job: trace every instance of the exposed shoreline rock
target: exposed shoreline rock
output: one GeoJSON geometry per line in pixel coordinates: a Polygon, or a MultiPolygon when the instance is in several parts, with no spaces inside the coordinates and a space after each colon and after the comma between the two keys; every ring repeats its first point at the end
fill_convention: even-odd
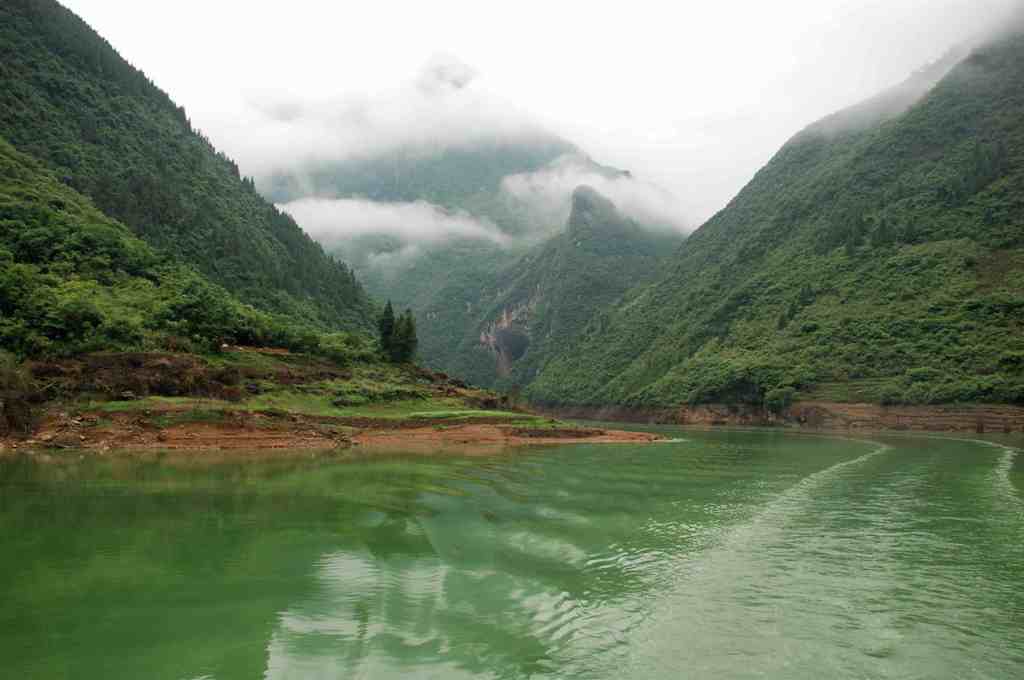
{"type": "Polygon", "coordinates": [[[816,430],[852,430],[991,433],[1024,433],[1024,407],[987,404],[965,405],[884,406],[875,404],[816,401],[800,401],[778,415],[758,406],[746,405],[710,404],[659,409],[639,409],[624,407],[552,407],[539,409],[556,417],[602,421],[710,427],[725,426],[777,426],[816,430]]]}
{"type": "Polygon", "coordinates": [[[610,429],[553,424],[549,427],[532,426],[508,417],[477,417],[466,419],[392,419],[359,417],[345,418],[266,412],[227,412],[215,421],[190,421],[159,425],[160,420],[178,412],[166,410],[159,412],[88,413],[73,417],[63,414],[52,415],[31,436],[24,438],[0,438],[0,455],[23,451],[66,450],[105,454],[109,452],[176,451],[199,453],[210,451],[233,451],[245,455],[252,452],[275,450],[285,455],[295,451],[361,448],[397,450],[490,449],[544,444],[649,442],[661,439],[659,435],[610,429]]]}

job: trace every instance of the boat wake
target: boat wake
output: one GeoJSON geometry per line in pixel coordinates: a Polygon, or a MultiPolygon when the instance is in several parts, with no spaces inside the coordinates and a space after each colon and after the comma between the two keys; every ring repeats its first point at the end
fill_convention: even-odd
{"type": "MultiPolygon", "coordinates": [[[[667,582],[642,623],[629,633],[628,655],[624,662],[633,677],[656,674],[669,667],[678,666],[687,655],[736,644],[752,651],[764,644],[773,645],[772,637],[763,635],[765,628],[776,624],[783,602],[781,594],[790,590],[790,581],[798,577],[793,566],[803,564],[793,558],[807,551],[817,559],[837,563],[845,559],[844,546],[819,535],[820,527],[807,524],[807,518],[817,518],[820,512],[843,512],[834,506],[810,507],[821,505],[821,499],[838,495],[827,487],[842,487],[844,475],[891,450],[889,445],[869,440],[829,437],[874,446],[868,452],[807,475],[771,500],[745,522],[725,529],[709,548],[682,557],[672,568],[667,582]],[[737,618],[721,618],[720,611],[737,609],[747,613],[737,618]],[[682,649],[678,641],[688,640],[682,649]]],[[[772,656],[768,648],[759,651],[772,656]]]]}
{"type": "Polygon", "coordinates": [[[991,474],[994,487],[999,490],[999,494],[1005,501],[1008,508],[1017,514],[1024,519],[1024,503],[1011,478],[1011,473],[1019,450],[1011,447],[996,445],[1005,451],[991,474]]]}
{"type": "Polygon", "coordinates": [[[951,437],[925,437],[925,438],[949,441],[956,441],[977,444],[1000,450],[1002,454],[992,471],[989,478],[992,488],[996,491],[995,496],[999,503],[1024,520],[1024,500],[1010,477],[1020,449],[995,442],[979,439],[951,437]]]}

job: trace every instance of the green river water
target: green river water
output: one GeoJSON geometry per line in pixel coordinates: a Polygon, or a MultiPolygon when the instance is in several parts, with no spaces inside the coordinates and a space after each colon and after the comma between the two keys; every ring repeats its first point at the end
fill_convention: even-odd
{"type": "Polygon", "coordinates": [[[648,445],[575,445],[526,449],[488,457],[395,455],[315,457],[273,462],[176,462],[126,457],[0,458],[0,678],[135,678],[179,680],[366,678],[1024,678],[1024,456],[1000,443],[896,436],[849,439],[768,432],[675,432],[678,441],[648,445]]]}

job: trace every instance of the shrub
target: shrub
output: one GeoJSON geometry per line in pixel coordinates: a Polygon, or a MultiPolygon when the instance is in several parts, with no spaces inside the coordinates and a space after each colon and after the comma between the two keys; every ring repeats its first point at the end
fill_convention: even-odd
{"type": "Polygon", "coordinates": [[[770,390],[766,393],[764,402],[766,407],[773,413],[779,414],[786,410],[792,404],[795,394],[795,390],[791,387],[782,387],[770,390]]]}
{"type": "Polygon", "coordinates": [[[16,360],[14,356],[5,352],[0,352],[0,434],[31,432],[34,421],[34,415],[31,403],[34,390],[34,382],[28,370],[16,360]]]}
{"type": "Polygon", "coordinates": [[[371,340],[367,336],[338,332],[323,335],[319,337],[316,353],[332,361],[342,367],[346,367],[356,362],[373,362],[376,358],[376,348],[371,340]]]}
{"type": "Polygon", "coordinates": [[[916,368],[908,369],[905,374],[905,380],[909,383],[931,383],[938,382],[944,379],[945,375],[942,371],[932,368],[925,367],[921,368],[916,368]]]}

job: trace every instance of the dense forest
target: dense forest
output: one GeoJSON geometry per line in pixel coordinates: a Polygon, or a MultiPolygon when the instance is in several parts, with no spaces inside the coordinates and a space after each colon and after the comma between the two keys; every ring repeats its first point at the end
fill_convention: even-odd
{"type": "Polygon", "coordinates": [[[122,223],[158,251],[175,255],[244,302],[267,311],[287,315],[322,329],[372,329],[374,309],[350,268],[328,255],[286,215],[258,194],[251,179],[242,177],[236,164],[218,151],[191,125],[183,109],[122,58],[82,20],[53,0],[9,0],[0,5],[0,135],[17,149],[43,161],[66,185],[89,197],[99,210],[122,223]]]}
{"type": "Polygon", "coordinates": [[[526,391],[538,402],[569,404],[617,404],[647,407],[706,402],[786,403],[792,396],[877,403],[1024,402],[1024,36],[1018,33],[977,49],[953,67],[940,63],[919,73],[897,89],[813,125],[790,140],[733,201],[687,240],[660,281],[631,290],[620,303],[592,317],[581,339],[562,348],[526,391]]]}
{"type": "Polygon", "coordinates": [[[224,343],[279,347],[322,354],[344,362],[373,355],[374,349],[364,333],[327,333],[289,317],[265,312],[244,303],[188,265],[147,245],[125,226],[100,212],[90,200],[64,184],[56,174],[0,139],[0,348],[22,357],[58,357],[103,350],[162,350],[204,352],[216,350],[224,343]]]}

